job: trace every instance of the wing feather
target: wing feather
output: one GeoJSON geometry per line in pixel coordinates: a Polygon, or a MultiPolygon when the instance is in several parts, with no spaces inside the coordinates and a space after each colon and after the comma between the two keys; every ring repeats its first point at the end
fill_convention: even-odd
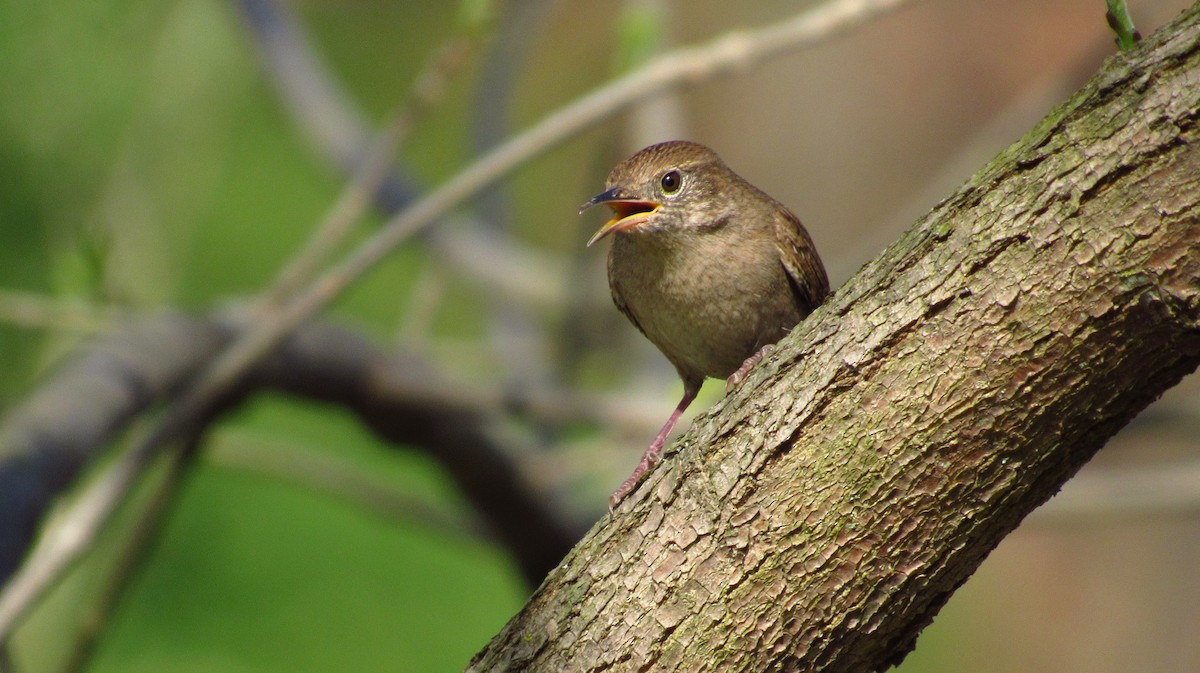
{"type": "Polygon", "coordinates": [[[797,217],[784,207],[776,208],[775,225],[775,238],[781,262],[789,278],[799,306],[805,316],[809,314],[824,301],[829,293],[829,282],[824,266],[817,253],[814,243],[797,217]]]}

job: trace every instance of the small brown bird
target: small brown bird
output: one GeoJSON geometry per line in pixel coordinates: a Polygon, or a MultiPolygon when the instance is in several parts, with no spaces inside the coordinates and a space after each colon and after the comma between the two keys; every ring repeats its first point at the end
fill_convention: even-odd
{"type": "Polygon", "coordinates": [[[583,205],[579,212],[599,203],[609,206],[616,214],[588,241],[588,246],[611,234],[614,238],[608,258],[608,277],[615,306],[673,363],[684,384],[684,395],[630,477],[610,497],[610,509],[618,504],[658,460],[669,434],[708,377],[728,378],[727,391],[738,385],[765,351],[822,302],[830,290],[826,272],[807,231],[788,209],[737,175],[710,149],[694,142],[672,141],[649,146],[618,164],[607,177],[606,190],[583,205]]]}

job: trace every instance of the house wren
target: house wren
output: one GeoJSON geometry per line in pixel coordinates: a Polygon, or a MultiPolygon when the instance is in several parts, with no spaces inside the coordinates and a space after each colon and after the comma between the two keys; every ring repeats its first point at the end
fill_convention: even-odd
{"type": "Polygon", "coordinates": [[[728,378],[727,390],[739,384],[763,353],[824,300],[830,289],[825,269],[806,230],[787,208],[737,175],[710,149],[694,142],[672,141],[649,146],[619,163],[608,176],[606,190],[583,205],[579,212],[599,203],[609,206],[616,215],[594,234],[588,245],[610,235],[614,236],[608,259],[608,277],[615,306],[672,362],[684,384],[684,395],[630,477],[610,497],[610,509],[628,495],[659,458],[668,435],[697,394],[706,376],[728,378]]]}

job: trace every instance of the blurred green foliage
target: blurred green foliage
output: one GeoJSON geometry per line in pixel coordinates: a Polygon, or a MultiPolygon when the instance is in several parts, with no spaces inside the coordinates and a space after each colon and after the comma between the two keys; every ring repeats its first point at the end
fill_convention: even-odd
{"type": "MultiPolygon", "coordinates": [[[[114,0],[103,4],[69,0],[63,3],[0,3],[0,79],[7,89],[0,119],[0,289],[35,292],[69,304],[79,301],[149,310],[169,306],[201,310],[253,293],[268,282],[333,201],[342,181],[297,132],[270,85],[234,4],[217,0],[114,0]]],[[[492,547],[449,540],[432,531],[388,521],[286,483],[218,468],[201,460],[149,561],[118,611],[90,669],[96,671],[458,671],[521,605],[526,590],[506,556],[492,547]]],[[[300,2],[306,26],[370,118],[379,119],[396,106],[430,51],[462,20],[454,2],[300,2]]],[[[331,453],[393,477],[406,488],[453,506],[458,499],[437,469],[421,457],[382,446],[336,410],[278,400],[261,400],[222,426],[331,453]]],[[[50,598],[18,636],[14,658],[24,673],[57,670],[116,542],[110,539],[50,598]]],[[[0,327],[0,412],[17,402],[85,337],[1,322],[0,327]]],[[[335,313],[385,338],[401,317],[409,288],[427,262],[411,247],[394,255],[337,304],[335,313]]],[[[431,181],[451,172],[468,153],[463,127],[469,80],[450,93],[445,107],[420,127],[406,157],[417,172],[431,181]]],[[[438,315],[438,329],[451,334],[478,330],[469,298],[454,297],[438,315]]]]}

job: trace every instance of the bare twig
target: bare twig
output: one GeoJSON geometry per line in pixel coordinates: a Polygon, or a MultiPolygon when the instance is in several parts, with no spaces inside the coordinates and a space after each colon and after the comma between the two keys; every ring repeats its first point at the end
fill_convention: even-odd
{"type": "Polygon", "coordinates": [[[58,521],[46,528],[39,543],[0,596],[0,643],[7,643],[20,619],[59,578],[69,565],[91,547],[98,532],[108,520],[116,506],[123,501],[136,477],[146,468],[149,459],[144,444],[119,455],[112,468],[106,471],[92,484],[88,486],[58,521]]]}
{"type": "Polygon", "coordinates": [[[674,51],[570,104],[478,159],[439,188],[396,215],[378,233],[277,311],[264,313],[255,326],[230,344],[164,414],[157,427],[125,454],[73,506],[52,541],[22,568],[0,597],[0,643],[5,641],[19,618],[86,549],[95,529],[102,527],[161,446],[185,435],[208,412],[215,400],[235,385],[254,364],[262,360],[288,333],[334,300],[353,282],[387,255],[394,247],[506,173],[576,133],[607,118],[631,104],[673,86],[695,84],[721,76],[744,72],[768,57],[813,44],[903,4],[903,0],[832,0],[777,24],[755,30],[730,33],[703,46],[674,51]]]}
{"type": "Polygon", "coordinates": [[[168,463],[165,472],[154,486],[148,502],[144,503],[129,531],[127,539],[123,540],[114,567],[108,570],[104,585],[92,604],[80,617],[69,659],[63,668],[63,673],[72,673],[85,670],[95,651],[96,646],[107,627],[113,612],[158,536],[162,523],[175,503],[180,484],[194,459],[201,439],[199,435],[195,435],[168,452],[168,463]]]}
{"type": "Polygon", "coordinates": [[[312,279],[328,256],[340,245],[355,223],[361,219],[386,176],[401,141],[411,131],[412,119],[406,108],[395,114],[385,130],[379,134],[368,150],[364,161],[357,169],[301,250],[294,256],[280,273],[273,285],[258,302],[256,310],[260,311],[284,302],[312,279]]]}
{"type": "Polygon", "coordinates": [[[1141,39],[1141,35],[1134,25],[1125,0],[1107,0],[1107,6],[1106,19],[1110,27],[1116,35],[1116,43],[1122,51],[1134,48],[1141,39]]]}
{"type": "Polygon", "coordinates": [[[477,29],[454,34],[439,48],[416,77],[409,100],[395,112],[385,130],[369,143],[363,160],[303,249],[288,263],[262,301],[269,306],[283,302],[312,279],[325,259],[344,239],[355,222],[361,219],[390,173],[392,162],[400,146],[415,126],[443,97],[449,78],[462,70],[479,37],[477,29]]]}
{"type": "MultiPolygon", "coordinates": [[[[538,34],[540,24],[559,0],[519,0],[508,2],[498,21],[496,33],[492,40],[473,94],[471,109],[472,141],[476,154],[481,154],[501,143],[509,134],[511,111],[517,79],[531,43],[529,36],[538,34]]],[[[509,222],[510,209],[500,184],[480,191],[476,198],[480,220],[491,230],[507,230],[509,222]]]]}
{"type": "Polygon", "coordinates": [[[109,330],[115,322],[128,317],[122,310],[112,308],[48,297],[37,293],[0,289],[0,321],[10,322],[25,327],[43,328],[86,333],[99,333],[109,330]]]}
{"type": "MultiPolygon", "coordinates": [[[[557,0],[515,0],[507,3],[497,17],[497,28],[491,40],[473,96],[470,133],[476,155],[486,152],[507,138],[518,73],[531,42],[527,36],[539,34],[539,26],[557,0]]],[[[524,301],[517,294],[495,293],[493,301],[486,303],[491,357],[505,377],[513,381],[558,383],[563,379],[548,365],[554,348],[539,324],[536,307],[524,301]]],[[[502,250],[515,250],[518,244],[509,231],[512,219],[511,206],[504,184],[498,181],[475,195],[477,224],[470,229],[481,237],[498,242],[502,250]]],[[[474,276],[479,260],[488,259],[493,267],[505,260],[490,254],[472,257],[468,263],[456,265],[469,277],[474,276]]],[[[550,283],[553,288],[562,284],[560,276],[550,283]]],[[[513,270],[513,264],[505,264],[509,271],[513,270]]]]}
{"type": "MultiPolygon", "coordinates": [[[[311,142],[345,171],[352,172],[360,162],[371,135],[362,115],[327,68],[313,44],[286,4],[270,0],[239,0],[280,95],[311,142]]],[[[470,226],[457,228],[457,233],[442,229],[428,237],[432,248],[454,263],[462,276],[475,281],[490,297],[491,335],[498,344],[498,363],[546,361],[545,357],[530,356],[530,350],[550,350],[537,330],[531,309],[522,301],[531,293],[541,300],[547,289],[560,285],[559,276],[525,282],[548,264],[527,265],[522,263],[541,256],[523,248],[503,232],[503,207],[481,192],[481,218],[466,218],[470,226]],[[487,256],[458,255],[464,241],[470,250],[481,243],[490,247],[487,256]]],[[[544,11],[548,0],[527,0],[511,4],[502,15],[500,34],[484,64],[477,101],[477,119],[487,121],[491,135],[484,141],[488,149],[506,134],[504,107],[511,84],[510,72],[535,23],[544,11]]],[[[388,175],[374,197],[382,209],[392,214],[415,199],[414,182],[398,172],[388,175]]],[[[427,68],[429,76],[419,77],[420,89],[432,97],[444,87],[445,68],[427,68]]],[[[443,50],[446,58],[433,59],[435,63],[467,54],[475,43],[465,38],[443,50]]],[[[483,18],[465,16],[469,35],[477,37],[483,18]]],[[[528,363],[521,370],[522,378],[531,379],[528,363]]]]}

